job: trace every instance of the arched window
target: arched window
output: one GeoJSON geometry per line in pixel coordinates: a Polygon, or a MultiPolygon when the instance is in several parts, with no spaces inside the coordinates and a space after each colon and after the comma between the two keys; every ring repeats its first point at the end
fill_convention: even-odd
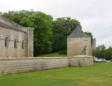
{"type": "Polygon", "coordinates": [[[24,39],[22,42],[22,49],[24,49],[24,39]]]}
{"type": "Polygon", "coordinates": [[[17,40],[14,40],[14,48],[17,48],[17,40]]]}
{"type": "Polygon", "coordinates": [[[5,40],[5,47],[8,48],[8,37],[6,37],[5,40]]]}

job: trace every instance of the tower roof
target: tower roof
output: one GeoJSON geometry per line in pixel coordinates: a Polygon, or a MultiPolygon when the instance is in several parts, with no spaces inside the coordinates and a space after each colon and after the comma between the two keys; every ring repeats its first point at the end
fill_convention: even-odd
{"type": "Polygon", "coordinates": [[[0,16],[0,27],[8,28],[18,30],[23,31],[22,27],[23,29],[24,27],[10,20],[6,18],[1,15],[0,16]]]}
{"type": "Polygon", "coordinates": [[[67,37],[89,37],[89,36],[85,34],[79,26],[67,37]]]}

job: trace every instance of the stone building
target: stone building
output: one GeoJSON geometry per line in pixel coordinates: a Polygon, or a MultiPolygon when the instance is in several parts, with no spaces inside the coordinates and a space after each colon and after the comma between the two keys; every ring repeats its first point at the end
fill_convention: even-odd
{"type": "Polygon", "coordinates": [[[90,37],[84,33],[81,29],[82,28],[77,27],[67,38],[67,55],[70,56],[81,55],[85,54],[83,55],[91,55],[92,53],[92,48],[91,37],[90,37]]]}
{"type": "Polygon", "coordinates": [[[92,50],[94,51],[96,48],[96,39],[94,37],[92,44],[92,50]]]}
{"type": "Polygon", "coordinates": [[[12,57],[10,58],[25,57],[32,57],[33,55],[33,30],[35,29],[28,27],[24,27],[15,23],[12,21],[8,19],[3,17],[3,16],[0,15],[0,58],[7,58],[12,57]]]}

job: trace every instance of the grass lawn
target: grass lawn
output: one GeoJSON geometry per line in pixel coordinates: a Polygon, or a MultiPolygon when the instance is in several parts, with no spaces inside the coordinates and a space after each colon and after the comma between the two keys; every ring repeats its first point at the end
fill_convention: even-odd
{"type": "Polygon", "coordinates": [[[37,57],[64,57],[68,55],[63,53],[57,52],[48,54],[40,55],[37,57]]]}
{"type": "Polygon", "coordinates": [[[16,74],[4,76],[0,76],[0,86],[112,86],[112,63],[97,63],[92,67],[73,67],[58,69],[48,70],[36,72],[26,73],[20,74],[16,74]]]}

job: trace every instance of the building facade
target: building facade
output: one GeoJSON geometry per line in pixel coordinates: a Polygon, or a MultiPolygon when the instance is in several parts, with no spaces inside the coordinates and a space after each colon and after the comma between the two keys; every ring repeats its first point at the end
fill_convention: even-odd
{"type": "Polygon", "coordinates": [[[33,30],[35,29],[28,27],[24,27],[15,23],[12,21],[8,19],[3,17],[3,16],[0,15],[0,58],[7,58],[12,57],[10,58],[25,57],[32,57],[33,55],[33,30]]]}
{"type": "Polygon", "coordinates": [[[77,27],[67,38],[67,55],[69,56],[82,55],[92,55],[92,48],[91,37],[90,37],[84,33],[81,29],[82,28],[77,27]]]}
{"type": "Polygon", "coordinates": [[[94,37],[92,44],[92,49],[93,51],[96,50],[96,39],[94,37]]]}

